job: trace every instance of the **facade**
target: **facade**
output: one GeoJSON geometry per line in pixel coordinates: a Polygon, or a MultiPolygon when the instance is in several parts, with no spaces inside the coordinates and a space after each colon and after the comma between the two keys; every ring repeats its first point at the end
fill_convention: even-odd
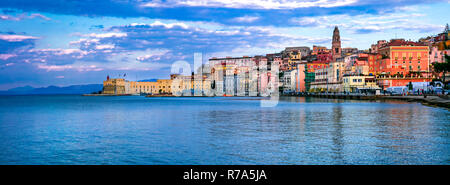
{"type": "Polygon", "coordinates": [[[442,63],[445,62],[445,50],[438,50],[438,47],[431,47],[430,52],[429,58],[430,64],[432,64],[436,62],[438,63],[442,63]]]}
{"type": "Polygon", "coordinates": [[[124,79],[121,78],[111,79],[108,77],[106,81],[103,82],[103,87],[102,94],[122,95],[139,94],[171,94],[171,87],[172,81],[170,80],[158,80],[154,82],[142,82],[128,81],[124,79]]]}
{"type": "Polygon", "coordinates": [[[429,56],[429,47],[416,42],[406,41],[403,39],[394,39],[379,50],[382,59],[378,58],[374,65],[375,70],[374,71],[377,77],[378,85],[384,89],[393,86],[404,86],[411,82],[431,82],[431,76],[429,56]]]}
{"type": "Polygon", "coordinates": [[[299,64],[296,70],[297,71],[295,75],[295,92],[300,93],[306,92],[308,91],[306,88],[306,83],[307,65],[305,64],[299,64]]]}
{"type": "Polygon", "coordinates": [[[103,83],[103,87],[102,94],[120,95],[127,94],[126,89],[125,91],[126,84],[125,79],[118,78],[114,79],[110,79],[108,75],[106,82],[105,80],[103,83]]]}
{"type": "Polygon", "coordinates": [[[375,77],[373,76],[344,76],[343,79],[343,91],[347,93],[347,92],[354,93],[376,93],[377,90],[381,90],[381,88],[376,84],[375,77]]]}
{"type": "Polygon", "coordinates": [[[328,67],[316,70],[315,73],[315,79],[310,88],[315,92],[341,92],[342,90],[342,79],[344,74],[345,64],[343,59],[341,58],[340,58],[335,62],[330,63],[328,67]]]}
{"type": "Polygon", "coordinates": [[[286,47],[284,51],[287,52],[293,51],[297,51],[301,53],[301,56],[306,56],[310,54],[311,53],[311,49],[309,47],[305,46],[302,46],[298,47],[286,47]]]}
{"type": "MultiPolygon", "coordinates": [[[[277,54],[270,54],[269,57],[261,56],[247,57],[247,56],[235,58],[230,57],[224,58],[212,58],[209,63],[212,68],[210,74],[211,78],[209,83],[211,87],[211,91],[213,92],[212,96],[265,96],[271,93],[271,87],[275,82],[276,75],[271,75],[273,67],[279,68],[281,59],[277,54]]],[[[291,51],[295,54],[293,58],[301,57],[300,53],[296,51],[291,51]]]]}
{"type": "Polygon", "coordinates": [[[128,81],[125,83],[129,84],[128,86],[127,94],[158,94],[159,90],[159,86],[158,82],[140,82],[128,81]]]}
{"type": "Polygon", "coordinates": [[[311,55],[317,55],[318,53],[327,52],[327,53],[330,52],[329,49],[328,49],[324,46],[319,46],[313,45],[313,49],[311,53],[311,55]]]}
{"type": "Polygon", "coordinates": [[[358,49],[359,48],[342,48],[342,55],[346,56],[354,54],[357,54],[359,52],[358,49]]]}
{"type": "Polygon", "coordinates": [[[291,93],[296,92],[296,88],[297,78],[296,80],[298,70],[292,70],[290,71],[285,71],[283,76],[282,79],[283,93],[291,93]]]}
{"type": "Polygon", "coordinates": [[[370,49],[370,53],[378,53],[379,48],[384,47],[385,44],[387,44],[386,40],[378,40],[376,44],[372,44],[370,49]]]}

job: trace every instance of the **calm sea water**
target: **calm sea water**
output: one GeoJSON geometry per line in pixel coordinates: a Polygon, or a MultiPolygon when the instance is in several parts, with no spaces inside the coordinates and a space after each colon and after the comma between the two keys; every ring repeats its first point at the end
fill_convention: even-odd
{"type": "Polygon", "coordinates": [[[275,108],[261,108],[257,98],[218,97],[214,98],[176,98],[166,97],[156,98],[134,97],[30,96],[0,96],[0,164],[450,164],[450,111],[440,108],[428,107],[417,103],[391,102],[347,101],[295,97],[283,98],[275,108]]]}

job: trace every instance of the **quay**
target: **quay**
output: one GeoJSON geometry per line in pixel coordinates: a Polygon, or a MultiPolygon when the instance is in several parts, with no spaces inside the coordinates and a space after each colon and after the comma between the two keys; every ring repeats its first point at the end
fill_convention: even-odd
{"type": "Polygon", "coordinates": [[[391,99],[402,100],[410,102],[419,102],[425,105],[435,106],[449,108],[450,110],[450,100],[448,96],[439,96],[433,95],[435,96],[425,96],[427,97],[421,96],[385,96],[381,98],[386,99],[391,99]]]}
{"type": "Polygon", "coordinates": [[[313,94],[307,94],[301,95],[299,96],[312,97],[320,98],[337,99],[341,99],[364,100],[399,100],[411,102],[419,102],[425,105],[442,107],[446,108],[450,108],[450,100],[448,96],[446,95],[437,95],[415,96],[404,96],[380,95],[376,95],[354,94],[344,94],[338,93],[340,94],[324,93],[315,93],[313,94]]]}

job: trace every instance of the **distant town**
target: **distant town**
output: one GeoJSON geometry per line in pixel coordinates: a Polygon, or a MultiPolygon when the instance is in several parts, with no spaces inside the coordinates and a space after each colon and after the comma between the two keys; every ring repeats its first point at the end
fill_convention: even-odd
{"type": "Polygon", "coordinates": [[[448,71],[448,55],[450,55],[450,31],[447,23],[444,31],[434,36],[430,36],[414,41],[397,38],[389,40],[379,40],[368,49],[362,50],[355,48],[341,48],[340,29],[336,26],[332,34],[332,49],[315,45],[311,48],[306,46],[294,47],[287,47],[284,51],[258,56],[251,56],[216,58],[210,58],[208,63],[204,64],[189,75],[173,74],[167,79],[158,79],[154,81],[129,81],[124,78],[107,78],[103,83],[103,89],[98,95],[134,95],[187,96],[269,96],[274,93],[287,94],[330,93],[348,93],[379,94],[383,93],[398,94],[404,94],[445,93],[444,84],[447,84],[450,78],[448,71]],[[446,67],[439,67],[439,64],[447,64],[446,67]]]}

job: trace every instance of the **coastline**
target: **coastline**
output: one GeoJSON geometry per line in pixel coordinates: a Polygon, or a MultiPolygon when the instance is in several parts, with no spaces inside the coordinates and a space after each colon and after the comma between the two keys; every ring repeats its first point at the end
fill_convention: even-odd
{"type": "MultiPolygon", "coordinates": [[[[318,94],[314,95],[307,95],[303,97],[307,97],[325,98],[330,99],[343,99],[364,100],[398,100],[410,102],[417,102],[427,106],[441,107],[443,108],[450,109],[450,99],[446,96],[440,96],[436,95],[426,96],[426,98],[423,96],[395,96],[373,95],[344,95],[324,94],[318,94]]],[[[295,98],[295,95],[285,95],[288,96],[294,96],[295,98]]]]}

